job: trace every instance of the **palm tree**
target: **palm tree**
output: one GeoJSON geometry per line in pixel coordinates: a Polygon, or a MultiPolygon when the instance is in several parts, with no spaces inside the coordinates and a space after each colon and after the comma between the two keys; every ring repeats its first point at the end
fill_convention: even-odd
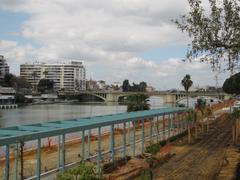
{"type": "Polygon", "coordinates": [[[191,132],[192,125],[196,123],[197,119],[197,112],[193,110],[189,112],[188,113],[186,117],[188,132],[188,141],[189,145],[192,141],[191,140],[191,135],[192,137],[191,132]]]}
{"type": "Polygon", "coordinates": [[[33,71],[31,75],[33,77],[34,81],[34,90],[36,90],[36,77],[38,77],[38,75],[36,71],[33,71]]]}
{"type": "Polygon", "coordinates": [[[191,76],[188,74],[187,73],[183,79],[182,79],[181,83],[185,90],[187,99],[187,107],[189,107],[188,95],[188,91],[190,87],[191,87],[193,83],[191,79],[191,76]]]}
{"type": "Polygon", "coordinates": [[[45,70],[43,73],[44,75],[45,80],[47,75],[48,75],[48,71],[45,70]]]}

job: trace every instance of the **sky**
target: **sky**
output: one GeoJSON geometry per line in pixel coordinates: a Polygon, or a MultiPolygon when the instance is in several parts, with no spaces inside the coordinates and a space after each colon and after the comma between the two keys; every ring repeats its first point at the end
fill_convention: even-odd
{"type": "MultiPolygon", "coordinates": [[[[171,88],[182,89],[180,82],[186,74],[190,74],[195,87],[199,86],[203,87],[208,85],[215,86],[216,84],[215,78],[217,73],[212,71],[209,64],[201,63],[197,61],[191,63],[182,61],[185,57],[187,49],[187,45],[191,42],[187,34],[181,32],[172,21],[173,20],[188,12],[188,5],[187,0],[129,0],[106,0],[102,1],[96,0],[50,0],[46,1],[40,0],[0,0],[0,54],[4,55],[8,62],[12,73],[19,74],[20,64],[38,61],[42,62],[69,61],[73,59],[83,60],[87,71],[87,79],[104,80],[108,83],[117,82],[121,82],[125,79],[129,79],[130,82],[137,82],[145,81],[149,84],[160,90],[171,89],[171,88]]],[[[221,85],[229,75],[227,72],[218,74],[219,85],[221,85]]]]}

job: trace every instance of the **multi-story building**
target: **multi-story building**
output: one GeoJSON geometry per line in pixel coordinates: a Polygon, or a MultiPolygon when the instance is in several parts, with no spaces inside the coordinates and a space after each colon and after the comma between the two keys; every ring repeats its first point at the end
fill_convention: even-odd
{"type": "Polygon", "coordinates": [[[75,60],[68,63],[58,63],[52,64],[42,63],[24,64],[20,65],[20,76],[25,78],[33,87],[36,87],[40,80],[41,79],[48,79],[53,81],[54,83],[54,89],[57,90],[73,91],[80,90],[86,90],[86,71],[82,61],[75,61],[75,60]]]}
{"type": "Polygon", "coordinates": [[[6,58],[5,60],[3,55],[0,55],[0,83],[4,83],[3,82],[5,75],[9,73],[9,67],[7,63],[6,62],[6,58]]]}

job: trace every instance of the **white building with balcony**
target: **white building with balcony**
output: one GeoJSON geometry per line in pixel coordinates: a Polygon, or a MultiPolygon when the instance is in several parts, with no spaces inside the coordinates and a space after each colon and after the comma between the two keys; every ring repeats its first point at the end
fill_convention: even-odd
{"type": "Polygon", "coordinates": [[[0,83],[3,83],[5,75],[9,73],[9,67],[6,61],[6,60],[3,55],[0,55],[0,83]]]}
{"type": "Polygon", "coordinates": [[[52,64],[42,63],[24,64],[20,65],[20,76],[25,78],[33,87],[36,87],[41,79],[48,79],[53,81],[54,83],[54,90],[77,91],[86,90],[86,71],[85,66],[84,66],[82,61],[73,60],[69,63],[54,63],[52,64]]]}

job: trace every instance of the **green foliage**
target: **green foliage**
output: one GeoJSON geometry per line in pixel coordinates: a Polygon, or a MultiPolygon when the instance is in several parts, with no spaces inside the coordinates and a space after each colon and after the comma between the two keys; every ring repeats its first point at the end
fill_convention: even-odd
{"type": "Polygon", "coordinates": [[[186,117],[186,120],[189,122],[196,122],[197,120],[197,112],[193,110],[189,111],[189,112],[186,117]]]}
{"type": "Polygon", "coordinates": [[[144,82],[141,82],[138,84],[133,83],[132,87],[131,84],[130,86],[129,79],[128,81],[127,79],[123,81],[123,85],[122,86],[123,92],[145,92],[147,87],[147,83],[143,81],[144,82]]]}
{"type": "Polygon", "coordinates": [[[160,143],[153,144],[152,141],[148,147],[147,145],[145,152],[147,153],[156,154],[158,151],[159,153],[159,151],[161,147],[160,143]]]}
{"type": "Polygon", "coordinates": [[[227,69],[233,72],[234,68],[237,67],[239,61],[240,45],[240,7],[239,0],[208,0],[208,2],[201,0],[188,0],[190,6],[190,10],[188,14],[181,16],[180,20],[174,20],[180,30],[187,33],[192,40],[191,44],[187,53],[187,59],[191,61],[197,57],[200,57],[200,62],[206,62],[210,63],[214,69],[219,68],[221,64],[227,65],[227,69]]]}
{"type": "Polygon", "coordinates": [[[231,118],[232,120],[236,120],[240,118],[240,110],[234,110],[231,114],[231,118]]]}
{"type": "Polygon", "coordinates": [[[240,73],[236,73],[238,74],[235,74],[229,78],[226,79],[223,85],[223,87],[222,87],[224,92],[231,94],[240,94],[240,73]]]}
{"type": "Polygon", "coordinates": [[[187,107],[189,107],[188,96],[188,91],[190,87],[191,87],[193,83],[191,79],[191,76],[188,74],[187,73],[183,79],[182,79],[181,83],[184,88],[186,92],[187,100],[187,107]]]}
{"type": "Polygon", "coordinates": [[[138,179],[141,180],[152,180],[153,178],[153,173],[151,169],[149,168],[147,169],[142,170],[142,173],[141,171],[140,175],[138,179]]]}
{"type": "Polygon", "coordinates": [[[204,110],[205,110],[207,106],[206,105],[206,100],[202,98],[198,98],[200,99],[197,99],[197,104],[196,102],[195,108],[201,112],[202,114],[203,116],[204,114],[204,110]]]}
{"type": "Polygon", "coordinates": [[[184,88],[187,93],[190,87],[191,87],[193,83],[191,79],[191,76],[188,74],[186,74],[182,81],[181,82],[181,83],[184,88]]]}
{"type": "Polygon", "coordinates": [[[131,95],[127,97],[127,112],[138,111],[144,110],[148,110],[150,109],[150,105],[148,104],[149,98],[148,100],[149,96],[148,95],[142,94],[133,94],[135,95],[131,95]]]}
{"type": "Polygon", "coordinates": [[[53,91],[54,86],[54,82],[52,80],[46,79],[41,79],[38,84],[38,91],[42,93],[49,91],[53,91]]]}
{"type": "Polygon", "coordinates": [[[103,178],[98,176],[95,166],[90,164],[80,163],[80,165],[78,167],[67,170],[63,173],[59,173],[57,176],[57,179],[60,180],[99,180],[103,178]]]}
{"type": "Polygon", "coordinates": [[[31,86],[26,80],[25,78],[16,76],[12,74],[6,74],[4,78],[4,80],[3,85],[8,87],[12,87],[16,90],[18,90],[22,88],[30,88],[31,86]]]}
{"type": "Polygon", "coordinates": [[[15,97],[16,103],[21,103],[19,104],[24,103],[25,103],[25,98],[23,94],[21,94],[17,93],[16,95],[15,93],[15,97]]]}
{"type": "Polygon", "coordinates": [[[123,91],[123,92],[127,92],[131,89],[130,88],[129,80],[124,80],[123,83],[122,87],[123,91]]]}

